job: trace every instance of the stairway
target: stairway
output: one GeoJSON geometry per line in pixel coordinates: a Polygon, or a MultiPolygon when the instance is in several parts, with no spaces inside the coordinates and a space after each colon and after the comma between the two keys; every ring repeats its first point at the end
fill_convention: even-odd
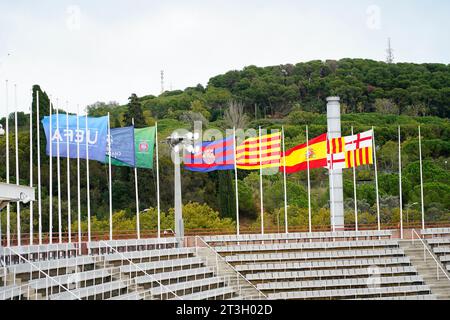
{"type": "MultiPolygon", "coordinates": [[[[439,269],[439,279],[437,279],[437,265],[432,256],[438,261],[440,260],[436,255],[432,254],[425,249],[425,261],[424,258],[424,246],[420,240],[413,241],[400,241],[400,246],[404,251],[406,255],[410,258],[411,263],[422,277],[427,285],[431,288],[432,293],[440,300],[450,300],[450,281],[443,273],[441,269],[439,269]]],[[[439,264],[445,269],[445,267],[439,261],[439,264]]],[[[429,250],[432,252],[431,248],[427,245],[429,250]]],[[[449,276],[448,272],[445,273],[449,276]]]]}
{"type": "Polygon", "coordinates": [[[217,275],[230,279],[229,286],[231,286],[234,290],[238,296],[232,299],[253,300],[257,300],[268,299],[265,295],[255,287],[248,281],[227,262],[223,258],[219,256],[217,252],[210,247],[198,247],[197,250],[197,255],[203,258],[206,266],[217,269],[217,275]]]}

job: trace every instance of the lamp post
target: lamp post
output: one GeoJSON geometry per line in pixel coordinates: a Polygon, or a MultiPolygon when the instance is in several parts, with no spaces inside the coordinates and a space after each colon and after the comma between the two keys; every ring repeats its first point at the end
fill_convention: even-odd
{"type": "Polygon", "coordinates": [[[418,205],[418,202],[414,202],[416,203],[409,204],[406,206],[407,212],[407,223],[409,226],[409,210],[412,206],[417,205],[418,205]]]}
{"type": "Polygon", "coordinates": [[[179,135],[176,131],[171,135],[166,140],[172,150],[172,159],[174,163],[174,202],[175,224],[175,236],[179,241],[179,245],[182,246],[184,237],[184,224],[182,214],[182,205],[181,184],[181,180],[180,163],[181,165],[180,153],[183,149],[183,147],[186,147],[188,151],[193,150],[192,143],[193,141],[198,139],[198,133],[194,134],[190,132],[184,135],[179,135]]]}

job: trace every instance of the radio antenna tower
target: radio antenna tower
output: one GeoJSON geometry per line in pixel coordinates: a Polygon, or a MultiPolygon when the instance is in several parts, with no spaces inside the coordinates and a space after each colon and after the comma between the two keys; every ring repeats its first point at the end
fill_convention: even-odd
{"type": "Polygon", "coordinates": [[[161,94],[164,93],[164,72],[162,69],[160,73],[161,75],[161,94]]]}
{"type": "Polygon", "coordinates": [[[388,42],[387,55],[386,61],[388,64],[392,64],[394,62],[394,58],[393,51],[394,51],[391,46],[391,40],[392,39],[388,38],[388,42]]]}

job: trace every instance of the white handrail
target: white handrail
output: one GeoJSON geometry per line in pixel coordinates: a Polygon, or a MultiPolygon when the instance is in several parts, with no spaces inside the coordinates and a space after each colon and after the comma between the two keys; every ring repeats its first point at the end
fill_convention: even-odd
{"type": "MultiPolygon", "coordinates": [[[[425,248],[436,263],[437,267],[441,269],[441,270],[449,281],[450,281],[450,277],[441,264],[435,257],[435,256],[430,250],[426,244],[423,240],[413,228],[412,230],[413,232],[412,237],[413,243],[414,241],[414,235],[418,236],[417,237],[421,242],[424,247],[425,248]]],[[[439,272],[437,272],[437,278],[439,281],[439,272]]]]}
{"type": "MultiPolygon", "coordinates": [[[[38,267],[29,260],[25,258],[19,253],[10,247],[6,248],[5,249],[9,250],[19,257],[21,259],[22,259],[29,264],[34,268],[40,273],[41,273],[48,279],[49,279],[54,282],[60,287],[73,296],[78,300],[81,300],[81,298],[75,294],[70,290],[63,285],[52,277],[38,267]]],[[[11,267],[14,268],[14,266],[11,267]]]]}
{"type": "MultiPolygon", "coordinates": [[[[164,285],[152,275],[149,274],[143,269],[126,257],[121,253],[104,241],[100,241],[100,243],[104,243],[107,247],[111,249],[121,256],[123,260],[124,259],[127,260],[129,263],[138,269],[153,280],[154,282],[158,283],[161,287],[166,288],[166,290],[174,295],[177,299],[182,300],[184,300],[183,299],[170,289],[166,286],[164,285]]],[[[148,291],[152,292],[150,291],[154,288],[152,288],[149,290],[144,291],[145,294],[148,291]]]]}
{"type": "Polygon", "coordinates": [[[268,299],[268,297],[252,283],[247,279],[229,263],[226,261],[224,257],[223,257],[215,250],[205,241],[200,237],[196,235],[196,239],[200,239],[202,242],[202,243],[206,245],[206,247],[213,251],[216,256],[217,257],[227,264],[233,271],[237,273],[240,277],[241,278],[256,290],[261,297],[261,294],[264,298],[268,299]]]}

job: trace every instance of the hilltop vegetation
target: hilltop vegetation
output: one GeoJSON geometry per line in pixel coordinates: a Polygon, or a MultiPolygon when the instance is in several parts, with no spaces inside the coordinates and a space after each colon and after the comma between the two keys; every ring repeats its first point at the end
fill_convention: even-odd
{"type": "MultiPolygon", "coordinates": [[[[439,64],[393,64],[357,59],[344,59],[339,61],[319,61],[262,68],[251,66],[211,78],[206,87],[199,85],[182,90],[168,91],[158,96],[131,97],[128,105],[121,106],[116,103],[98,103],[88,106],[89,114],[96,117],[111,112],[113,127],[128,125],[134,117],[138,126],[151,126],[158,120],[160,147],[161,198],[165,229],[170,227],[173,202],[173,166],[164,139],[176,128],[191,129],[194,120],[203,121],[203,129],[212,128],[223,130],[233,127],[279,129],[284,125],[287,149],[305,142],[305,125],[309,125],[310,137],[326,132],[326,96],[340,95],[342,104],[342,130],[344,135],[349,135],[352,125],[357,133],[375,127],[378,157],[382,223],[396,223],[398,219],[398,155],[397,136],[398,124],[402,127],[403,199],[409,221],[420,221],[420,193],[418,168],[418,125],[422,128],[423,142],[426,220],[431,221],[450,220],[450,175],[448,164],[450,153],[450,66],[439,64]],[[243,114],[237,118],[233,113],[242,106],[243,114]]],[[[183,201],[186,205],[187,228],[233,228],[235,216],[233,172],[194,173],[182,170],[183,201]],[[212,217],[205,220],[202,216],[212,217]]],[[[134,175],[132,169],[113,167],[113,193],[116,229],[135,229],[134,175]]],[[[255,225],[259,224],[259,173],[239,171],[239,190],[241,225],[255,225]]],[[[99,231],[107,227],[108,204],[107,169],[101,163],[91,162],[91,208],[98,222],[93,224],[99,231]]],[[[264,177],[264,201],[267,227],[284,224],[282,174],[264,177]]],[[[307,226],[306,176],[304,172],[288,176],[289,219],[291,225],[307,226]]],[[[360,223],[376,223],[374,175],[373,167],[362,167],[357,170],[360,223]]],[[[329,225],[328,198],[328,179],[325,169],[312,170],[313,225],[329,225]]],[[[153,171],[139,169],[140,209],[151,208],[144,214],[150,220],[143,224],[147,229],[154,229],[154,208],[156,204],[156,183],[153,171]]],[[[29,160],[28,115],[19,113],[20,134],[19,163],[23,185],[28,183],[29,160]]],[[[346,222],[353,223],[353,183],[351,170],[346,170],[344,176],[346,222]]],[[[48,220],[48,157],[43,155],[42,165],[44,225],[48,220]]],[[[82,180],[82,216],[86,217],[85,161],[81,164],[82,180]]],[[[62,161],[63,212],[67,212],[65,162],[62,161]]],[[[48,97],[41,91],[41,111],[48,114],[48,97]]],[[[0,180],[5,178],[5,156],[0,152],[0,180]]],[[[71,165],[72,187],[75,188],[76,167],[71,165]]],[[[5,149],[5,139],[0,137],[0,151],[5,149]]],[[[72,205],[76,203],[76,193],[72,193],[72,205]]],[[[11,155],[15,151],[11,135],[11,155]]],[[[11,169],[15,158],[11,157],[11,169]]],[[[34,91],[42,89],[35,85],[34,91]]]]}

